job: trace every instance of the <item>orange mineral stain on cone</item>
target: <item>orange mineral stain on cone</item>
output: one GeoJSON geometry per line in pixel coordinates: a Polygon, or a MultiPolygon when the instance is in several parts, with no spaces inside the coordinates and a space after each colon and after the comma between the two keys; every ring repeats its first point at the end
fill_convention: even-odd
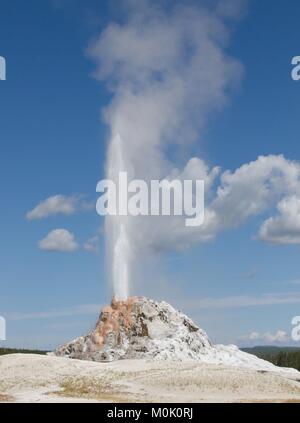
{"type": "Polygon", "coordinates": [[[129,297],[126,301],[119,300],[118,301],[114,295],[110,306],[105,306],[102,310],[102,312],[96,326],[93,336],[95,342],[101,347],[105,342],[108,334],[113,333],[118,337],[120,331],[120,327],[124,328],[128,330],[132,324],[131,313],[133,304],[138,300],[138,297],[129,297]]]}

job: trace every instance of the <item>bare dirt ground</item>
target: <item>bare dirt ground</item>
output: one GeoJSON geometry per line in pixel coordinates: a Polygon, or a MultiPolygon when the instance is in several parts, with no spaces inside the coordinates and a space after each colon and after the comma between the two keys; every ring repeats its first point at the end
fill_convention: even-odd
{"type": "Polygon", "coordinates": [[[193,362],[178,362],[170,361],[158,362],[139,360],[127,360],[108,363],[97,363],[47,356],[15,354],[0,357],[0,402],[31,402],[35,403],[46,402],[300,402],[300,381],[297,374],[261,372],[256,370],[218,365],[204,364],[193,362]]]}

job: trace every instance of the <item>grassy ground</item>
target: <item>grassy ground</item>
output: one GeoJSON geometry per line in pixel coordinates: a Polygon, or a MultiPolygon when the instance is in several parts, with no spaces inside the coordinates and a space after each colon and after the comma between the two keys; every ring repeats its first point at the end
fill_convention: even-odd
{"type": "Polygon", "coordinates": [[[82,377],[76,377],[66,378],[60,385],[61,390],[53,394],[65,397],[93,399],[100,401],[109,402],[138,402],[138,395],[131,395],[127,393],[123,393],[119,386],[118,389],[112,384],[110,379],[104,376],[100,378],[82,377]]]}

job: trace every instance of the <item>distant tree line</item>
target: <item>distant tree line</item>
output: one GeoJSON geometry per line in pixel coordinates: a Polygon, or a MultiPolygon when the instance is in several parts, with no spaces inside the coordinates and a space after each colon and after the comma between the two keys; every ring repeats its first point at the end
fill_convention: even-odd
{"type": "Polygon", "coordinates": [[[273,354],[257,354],[257,356],[274,364],[277,366],[282,367],[289,367],[294,368],[300,371],[300,351],[280,351],[280,352],[273,354]]]}
{"type": "Polygon", "coordinates": [[[0,356],[2,355],[15,354],[19,353],[24,354],[37,354],[44,355],[48,352],[46,351],[34,350],[22,349],[4,348],[0,348],[0,356]]]}

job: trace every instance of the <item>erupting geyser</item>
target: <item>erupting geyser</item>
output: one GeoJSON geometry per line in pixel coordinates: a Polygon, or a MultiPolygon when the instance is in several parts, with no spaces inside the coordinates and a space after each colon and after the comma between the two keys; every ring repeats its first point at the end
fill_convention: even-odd
{"type": "MultiPolygon", "coordinates": [[[[131,257],[131,248],[129,236],[129,216],[125,215],[120,215],[112,216],[108,214],[105,220],[105,230],[108,256],[114,295],[120,300],[126,300],[129,294],[130,267],[131,257]]],[[[108,154],[107,173],[107,178],[112,181],[118,186],[119,173],[123,171],[128,172],[124,150],[124,145],[119,134],[117,134],[112,140],[109,146],[108,154]]],[[[116,199],[108,198],[110,202],[114,201],[116,199]]]]}
{"type": "MultiPolygon", "coordinates": [[[[226,103],[229,87],[242,75],[240,63],[225,53],[230,31],[226,24],[228,17],[217,8],[211,7],[173,4],[165,8],[157,2],[145,1],[140,6],[128,7],[128,13],[122,23],[111,22],[90,45],[88,51],[96,66],[94,74],[97,79],[105,81],[112,94],[112,101],[103,111],[104,122],[109,126],[111,135],[108,151],[106,177],[117,183],[120,172],[126,172],[129,180],[142,180],[148,183],[154,180],[175,179],[194,181],[198,179],[205,180],[206,186],[210,186],[218,172],[217,168],[211,169],[200,159],[189,156],[190,145],[195,141],[201,141],[206,120],[210,113],[226,103]]],[[[128,298],[131,285],[135,282],[136,264],[140,265],[145,257],[164,251],[185,248],[196,242],[206,241],[210,235],[190,228],[182,229],[180,219],[184,220],[185,216],[177,215],[167,219],[139,217],[134,219],[121,213],[116,216],[107,216],[105,224],[109,265],[114,294],[120,301],[128,298]]]]}

